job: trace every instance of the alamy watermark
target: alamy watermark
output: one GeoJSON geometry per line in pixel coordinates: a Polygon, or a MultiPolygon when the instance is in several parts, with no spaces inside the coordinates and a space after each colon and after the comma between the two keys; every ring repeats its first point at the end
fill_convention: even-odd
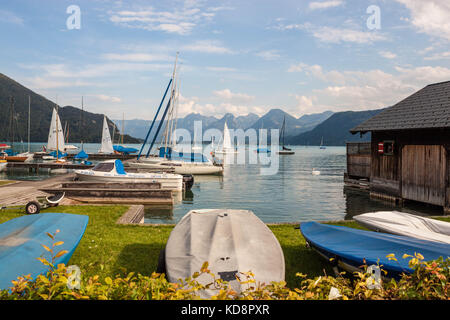
{"type": "Polygon", "coordinates": [[[191,132],[186,129],[178,128],[172,133],[176,139],[176,151],[184,153],[200,152],[196,150],[202,150],[203,155],[207,157],[212,156],[216,159],[220,159],[221,162],[226,165],[231,165],[260,164],[260,175],[273,175],[277,174],[279,167],[279,129],[261,129],[257,130],[251,128],[244,131],[243,129],[228,129],[229,139],[231,146],[224,145],[223,133],[219,129],[211,128],[203,132],[203,128],[202,121],[194,121],[194,139],[192,139],[191,132]],[[203,142],[208,142],[210,143],[203,147],[203,142]]]}
{"type": "Polygon", "coordinates": [[[66,12],[66,13],[71,15],[66,19],[66,26],[68,30],[72,30],[77,29],[77,30],[81,29],[81,10],[79,6],[75,5],[71,5],[67,7],[66,12]]]}
{"type": "Polygon", "coordinates": [[[377,30],[381,29],[381,10],[379,6],[375,5],[371,5],[366,9],[366,13],[371,15],[367,18],[366,23],[366,25],[369,30],[377,30]]]}

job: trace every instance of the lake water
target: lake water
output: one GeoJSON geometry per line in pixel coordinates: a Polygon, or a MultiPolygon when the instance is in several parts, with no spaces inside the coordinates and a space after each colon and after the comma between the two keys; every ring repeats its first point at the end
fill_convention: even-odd
{"type": "MultiPolygon", "coordinates": [[[[294,146],[295,155],[279,155],[278,173],[271,175],[262,175],[259,169],[268,167],[259,163],[253,164],[225,165],[224,176],[195,176],[192,189],[175,197],[175,203],[173,207],[146,207],[145,223],[175,223],[190,210],[196,209],[215,208],[244,209],[251,210],[266,223],[297,222],[312,220],[320,221],[350,219],[355,215],[367,212],[393,209],[422,215],[431,214],[442,214],[439,209],[422,206],[393,207],[387,203],[377,200],[371,200],[366,192],[344,187],[343,178],[346,167],[346,152],[345,147],[329,147],[322,149],[312,146],[294,146]],[[312,175],[313,168],[320,171],[321,175],[312,175]]],[[[25,180],[47,178],[48,174],[37,175],[26,172],[10,172],[0,174],[0,179],[8,178],[25,180]]],[[[99,144],[84,144],[84,150],[88,152],[97,152],[99,144]]],[[[40,151],[42,144],[33,144],[32,151],[40,151]]],[[[246,151],[247,155],[253,151],[246,151]]],[[[138,144],[133,146],[139,148],[138,144]]]]}

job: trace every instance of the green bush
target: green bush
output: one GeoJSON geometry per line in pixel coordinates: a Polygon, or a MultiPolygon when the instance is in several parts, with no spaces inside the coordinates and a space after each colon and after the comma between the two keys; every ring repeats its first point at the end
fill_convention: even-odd
{"type": "MultiPolygon", "coordinates": [[[[169,282],[163,274],[154,273],[150,276],[144,276],[140,274],[130,273],[124,277],[107,277],[101,280],[98,275],[84,279],[79,282],[64,264],[54,265],[54,260],[67,252],[63,251],[55,252],[62,243],[55,240],[56,234],[48,234],[53,240],[52,247],[43,246],[45,250],[49,252],[51,259],[37,258],[45,265],[49,267],[49,272],[45,275],[40,275],[33,279],[28,275],[20,277],[13,281],[10,290],[0,290],[0,299],[5,300],[55,300],[78,299],[113,300],[173,300],[200,299],[200,291],[207,289],[214,289],[216,293],[211,299],[278,300],[326,300],[331,299],[350,300],[385,299],[389,300],[406,299],[450,299],[449,293],[450,285],[448,281],[450,262],[450,258],[426,262],[421,254],[416,253],[414,256],[404,255],[403,259],[410,258],[409,265],[415,271],[411,274],[403,274],[400,280],[380,280],[379,286],[374,286],[373,279],[365,266],[363,272],[355,272],[352,277],[346,276],[344,272],[335,277],[327,275],[309,279],[304,274],[296,274],[300,279],[300,286],[292,290],[286,287],[285,281],[266,284],[257,283],[253,273],[240,273],[237,277],[243,291],[239,292],[234,291],[228,283],[217,278],[208,268],[208,262],[204,263],[201,269],[190,277],[185,279],[181,279],[176,283],[169,282]],[[196,280],[200,277],[210,276],[211,280],[209,284],[201,284],[196,280]]],[[[397,260],[392,254],[387,257],[392,260],[397,260]]]]}

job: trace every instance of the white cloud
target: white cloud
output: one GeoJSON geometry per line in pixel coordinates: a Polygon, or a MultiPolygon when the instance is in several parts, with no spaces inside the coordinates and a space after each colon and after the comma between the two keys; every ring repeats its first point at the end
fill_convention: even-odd
{"type": "Polygon", "coordinates": [[[102,101],[110,102],[115,103],[120,103],[122,100],[118,97],[110,96],[102,94],[97,94],[99,95],[91,95],[94,97],[102,101]]]}
{"type": "Polygon", "coordinates": [[[317,39],[322,42],[329,43],[334,43],[338,44],[344,42],[364,44],[368,43],[372,43],[378,41],[384,41],[388,39],[385,35],[379,32],[373,31],[361,31],[350,28],[337,28],[325,26],[315,26],[310,23],[306,23],[300,24],[279,25],[273,28],[280,30],[303,30],[310,33],[317,39]]]}
{"type": "Polygon", "coordinates": [[[248,102],[252,101],[256,97],[241,93],[236,93],[230,92],[232,91],[228,89],[224,89],[222,90],[213,91],[214,96],[218,97],[225,100],[231,100],[237,102],[248,102]]]}
{"type": "Polygon", "coordinates": [[[138,62],[163,61],[173,61],[173,57],[172,57],[168,55],[159,54],[137,53],[109,53],[107,54],[103,54],[102,57],[107,60],[119,61],[138,62]]]}
{"type": "Polygon", "coordinates": [[[2,22],[14,24],[19,25],[23,25],[23,19],[19,17],[15,14],[12,12],[4,10],[0,10],[0,22],[2,22]]]}
{"type": "Polygon", "coordinates": [[[232,101],[221,102],[217,103],[201,103],[199,97],[185,97],[180,94],[179,105],[179,110],[178,114],[182,117],[188,114],[193,113],[199,113],[205,115],[213,115],[217,117],[220,117],[227,113],[231,113],[237,116],[242,115],[246,115],[250,113],[254,113],[260,115],[265,113],[272,107],[268,106],[260,106],[248,105],[244,103],[236,103],[232,101]]]}
{"type": "Polygon", "coordinates": [[[332,43],[350,42],[363,44],[364,43],[371,43],[376,41],[380,41],[387,40],[385,36],[379,33],[371,31],[361,31],[349,29],[342,28],[321,27],[311,30],[314,37],[323,42],[332,43]]]}
{"type": "Polygon", "coordinates": [[[396,0],[396,1],[406,6],[410,10],[411,18],[407,20],[420,32],[446,40],[450,40],[450,2],[445,0],[429,0],[425,1],[421,0],[396,0]]]}
{"type": "Polygon", "coordinates": [[[206,67],[207,70],[215,72],[233,72],[237,71],[237,69],[229,67],[206,67]]]}
{"type": "Polygon", "coordinates": [[[436,53],[426,57],[424,57],[424,60],[443,60],[450,59],[450,51],[448,51],[444,52],[436,53]]]}
{"type": "Polygon", "coordinates": [[[383,57],[387,59],[394,59],[398,56],[396,54],[389,51],[380,51],[379,54],[383,57]]]}
{"type": "MultiPolygon", "coordinates": [[[[151,31],[160,31],[182,35],[190,34],[194,28],[200,24],[204,24],[212,20],[219,11],[230,10],[233,8],[223,6],[219,7],[205,7],[204,2],[198,1],[192,1],[186,0],[183,5],[173,5],[169,10],[158,9],[151,6],[143,7],[134,7],[110,12],[110,21],[118,25],[131,28],[136,28],[151,31]]],[[[166,2],[158,2],[161,6],[165,6],[166,2]]]]}
{"type": "Polygon", "coordinates": [[[265,51],[257,52],[256,55],[264,59],[265,60],[271,61],[272,60],[276,60],[280,58],[281,56],[278,51],[279,50],[269,50],[265,51]]]}
{"type": "Polygon", "coordinates": [[[309,9],[313,10],[322,9],[326,9],[328,8],[340,6],[344,4],[344,1],[340,0],[330,0],[332,1],[314,2],[309,3],[309,9]]]}
{"type": "Polygon", "coordinates": [[[230,49],[223,46],[221,42],[216,40],[200,40],[190,44],[186,45],[182,47],[182,50],[187,51],[206,53],[221,54],[233,54],[234,52],[230,49]]]}
{"type": "Polygon", "coordinates": [[[298,95],[294,95],[297,101],[297,106],[298,110],[307,113],[329,110],[343,111],[348,110],[376,109],[394,104],[400,101],[416,91],[429,84],[449,80],[450,78],[450,68],[426,66],[406,68],[400,67],[394,68],[394,72],[390,73],[377,69],[365,71],[354,71],[350,70],[340,71],[336,70],[324,71],[322,67],[318,65],[308,65],[303,63],[299,63],[291,66],[288,71],[293,72],[301,72],[311,77],[322,81],[326,85],[322,88],[313,90],[309,93],[298,95]]]}

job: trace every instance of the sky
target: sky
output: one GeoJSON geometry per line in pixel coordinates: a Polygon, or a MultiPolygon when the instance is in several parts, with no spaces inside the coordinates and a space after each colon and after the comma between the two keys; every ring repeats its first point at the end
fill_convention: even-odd
{"type": "Polygon", "coordinates": [[[322,0],[318,1],[268,0],[198,0],[130,1],[0,0],[0,72],[62,106],[69,105],[80,107],[83,96],[85,109],[91,112],[102,113],[113,119],[152,119],[173,71],[176,53],[179,51],[180,117],[193,112],[209,116],[220,117],[229,112],[237,116],[252,113],[262,115],[274,108],[280,108],[297,117],[325,111],[371,110],[393,105],[430,83],[450,80],[450,2],[446,0],[322,0]]]}

